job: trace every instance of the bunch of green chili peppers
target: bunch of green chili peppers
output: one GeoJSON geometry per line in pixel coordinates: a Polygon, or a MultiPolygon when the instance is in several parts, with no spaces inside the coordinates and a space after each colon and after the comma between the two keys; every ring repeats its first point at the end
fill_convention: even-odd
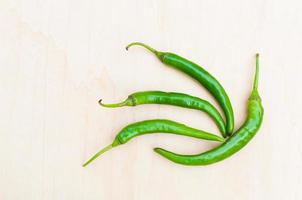
{"type": "Polygon", "coordinates": [[[130,124],[122,129],[111,144],[101,150],[97,153],[82,166],[86,166],[103,153],[114,147],[124,144],[133,138],[141,135],[155,133],[167,133],[187,136],[202,139],[221,142],[217,147],[202,153],[194,155],[185,155],[179,154],[160,148],[155,148],[154,151],[167,159],[179,164],[188,165],[208,165],[222,160],[234,154],[246,145],[254,136],[260,127],[262,122],[264,112],[258,90],[259,64],[259,54],[256,54],[256,69],[253,87],[248,102],[247,116],[245,122],[237,131],[233,132],[234,126],[234,116],[232,106],[228,96],[221,84],[208,72],[200,66],[178,55],[168,52],[160,52],[145,44],[138,42],[130,43],[126,48],[127,50],[132,46],[136,45],[144,47],[154,54],[161,62],[178,70],[186,74],[197,81],[209,91],[220,105],[224,113],[225,121],[216,108],[212,104],[207,101],[191,95],[180,93],[157,91],[146,91],[133,93],[123,102],[112,104],[103,104],[101,100],[99,102],[101,106],[112,108],[127,106],[134,106],[146,104],[163,104],[176,106],[203,111],[208,114],[214,121],[221,133],[222,137],[200,130],[196,129],[174,121],[163,119],[158,119],[142,121],[130,124]]]}

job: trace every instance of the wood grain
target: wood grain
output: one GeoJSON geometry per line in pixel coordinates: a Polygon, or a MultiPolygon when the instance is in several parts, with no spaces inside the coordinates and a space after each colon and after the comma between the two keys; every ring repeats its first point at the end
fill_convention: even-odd
{"type": "Polygon", "coordinates": [[[197,1],[165,0],[91,1],[53,0],[0,0],[0,93],[1,97],[0,134],[0,200],[93,200],[110,199],[114,200],[195,199],[231,200],[252,199],[302,199],[302,177],[301,116],[302,96],[301,91],[302,59],[302,24],[301,1],[266,0],[197,1]],[[185,167],[168,162],[153,152],[151,148],[162,147],[181,153],[197,153],[212,147],[216,144],[178,136],[159,134],[143,136],[109,152],[88,167],[82,169],[81,164],[100,148],[110,143],[118,131],[129,123],[146,119],[165,118],[185,123],[194,127],[217,133],[217,128],[208,116],[199,112],[175,107],[151,105],[132,108],[109,109],[101,108],[96,102],[101,98],[108,103],[122,100],[130,93],[141,90],[158,90],[184,92],[207,99],[218,106],[208,92],[188,77],[162,64],[150,54],[141,48],[133,48],[128,52],[123,48],[132,41],[145,42],[161,50],[172,51],[184,56],[204,66],[223,84],[231,99],[235,114],[236,129],[244,121],[246,110],[246,101],[251,88],[254,70],[254,54],[259,51],[261,57],[259,90],[263,99],[265,114],[263,126],[251,143],[231,158],[217,164],[204,167],[185,167]]]}

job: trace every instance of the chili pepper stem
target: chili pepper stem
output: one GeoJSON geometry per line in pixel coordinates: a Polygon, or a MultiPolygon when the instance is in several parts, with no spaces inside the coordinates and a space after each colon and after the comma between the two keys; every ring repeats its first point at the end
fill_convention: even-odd
{"type": "Polygon", "coordinates": [[[259,73],[259,53],[257,53],[256,56],[256,69],[254,81],[253,90],[257,90],[258,89],[258,85],[259,73]]]}
{"type": "Polygon", "coordinates": [[[124,101],[119,103],[109,104],[104,104],[102,103],[102,99],[100,99],[98,103],[102,106],[104,107],[113,108],[125,106],[127,106],[129,102],[129,100],[127,99],[124,101]]]}
{"type": "Polygon", "coordinates": [[[126,50],[128,50],[130,47],[135,46],[141,46],[147,49],[154,54],[155,54],[160,60],[163,54],[163,52],[160,52],[151,47],[150,46],[140,42],[133,42],[126,46],[126,50]]]}
{"type": "Polygon", "coordinates": [[[253,87],[252,92],[249,99],[251,100],[254,99],[261,100],[261,99],[258,93],[258,87],[259,71],[259,55],[257,52],[256,57],[256,69],[254,79],[253,87]]]}
{"type": "Polygon", "coordinates": [[[85,167],[93,161],[102,154],[108,151],[114,147],[113,144],[113,143],[109,145],[102,149],[98,152],[91,158],[86,162],[83,164],[83,167],[85,167]]]}

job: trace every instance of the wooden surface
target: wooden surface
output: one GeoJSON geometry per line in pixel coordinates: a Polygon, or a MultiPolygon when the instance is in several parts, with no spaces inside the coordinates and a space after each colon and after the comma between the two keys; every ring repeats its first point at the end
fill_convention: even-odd
{"type": "Polygon", "coordinates": [[[1,96],[0,143],[0,200],[137,200],[172,199],[176,200],[211,199],[217,200],[288,199],[302,199],[302,133],[301,116],[302,96],[301,92],[302,58],[302,1],[267,0],[193,1],[130,0],[125,1],[19,0],[12,1],[0,0],[0,92],[1,96]],[[132,108],[106,109],[99,106],[97,102],[101,97],[107,103],[121,101],[133,92],[144,90],[158,90],[184,92],[206,99],[217,105],[207,91],[185,75],[162,64],[143,48],[133,48],[128,52],[123,48],[131,41],[143,41],[160,50],[175,52],[204,66],[220,81],[228,93],[234,108],[236,128],[245,120],[246,102],[251,88],[255,65],[254,56],[257,51],[261,54],[259,90],[263,100],[265,115],[263,126],[254,139],[241,151],[225,161],[205,167],[186,167],[169,162],[153,152],[153,147],[161,147],[181,153],[192,154],[214,147],[216,143],[177,136],[161,134],[143,136],[109,152],[85,169],[81,167],[82,163],[98,150],[111,142],[119,130],[129,123],[148,119],[165,118],[184,123],[197,128],[217,133],[217,128],[207,115],[196,111],[166,106],[151,105],[132,108]]]}

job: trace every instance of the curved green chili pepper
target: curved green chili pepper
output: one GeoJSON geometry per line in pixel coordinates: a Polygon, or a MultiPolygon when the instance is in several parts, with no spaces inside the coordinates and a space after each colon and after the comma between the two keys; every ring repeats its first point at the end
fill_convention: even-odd
{"type": "Polygon", "coordinates": [[[200,83],[213,95],[220,105],[224,112],[226,119],[226,126],[227,134],[231,136],[234,126],[234,116],[232,106],[228,96],[221,84],[208,72],[204,69],[198,65],[184,58],[172,53],[166,52],[161,52],[156,50],[145,44],[139,42],[135,42],[130,44],[126,47],[127,51],[131,46],[137,45],[142,46],[146,48],[156,55],[162,62],[179,70],[183,72],[196,80],[200,83]]]}
{"type": "Polygon", "coordinates": [[[154,120],[148,120],[134,123],[127,126],[120,131],[113,142],[109,145],[97,153],[83,165],[85,167],[99,156],[112,148],[122,144],[126,143],[133,138],[141,135],[155,133],[168,133],[186,136],[203,139],[223,142],[224,139],[216,135],[192,128],[185,125],[173,121],[161,119],[156,119],[154,120]]]}
{"type": "Polygon", "coordinates": [[[246,120],[242,126],[227,140],[221,145],[213,149],[203,153],[196,155],[184,155],[176,154],[172,152],[159,148],[155,148],[154,150],[161,155],[166,158],[176,163],[187,165],[206,165],[220,161],[232,155],[238,151],[246,145],[254,136],[260,127],[263,119],[264,110],[262,106],[261,99],[258,93],[258,88],[259,66],[259,56],[257,53],[256,58],[256,71],[254,81],[253,89],[250,96],[248,100],[248,114],[246,120]]]}
{"type": "Polygon", "coordinates": [[[185,94],[181,93],[168,92],[156,91],[146,91],[142,92],[137,92],[130,95],[128,97],[125,101],[119,103],[111,104],[103,104],[100,99],[99,104],[105,107],[112,107],[133,106],[145,104],[162,104],[178,106],[193,109],[200,110],[205,112],[209,114],[209,115],[214,121],[218,127],[220,131],[225,138],[226,134],[225,125],[223,119],[215,107],[208,102],[200,98],[185,94]]]}

